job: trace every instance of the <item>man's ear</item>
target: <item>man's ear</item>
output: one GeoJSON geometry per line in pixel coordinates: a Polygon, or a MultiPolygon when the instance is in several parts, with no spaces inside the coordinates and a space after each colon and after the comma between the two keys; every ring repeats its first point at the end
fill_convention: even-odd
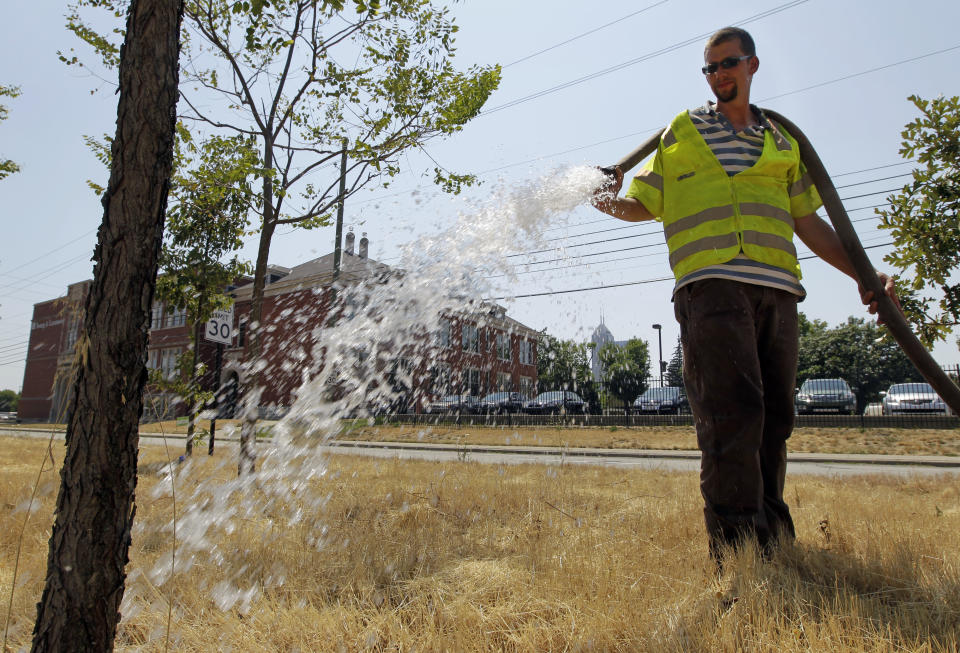
{"type": "Polygon", "coordinates": [[[755,56],[749,60],[749,64],[748,71],[751,75],[756,73],[759,67],[759,59],[755,56]]]}

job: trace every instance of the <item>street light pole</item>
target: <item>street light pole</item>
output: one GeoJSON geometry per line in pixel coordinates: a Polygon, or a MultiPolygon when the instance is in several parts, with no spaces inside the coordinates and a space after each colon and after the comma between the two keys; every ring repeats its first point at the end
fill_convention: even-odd
{"type": "Polygon", "coordinates": [[[659,371],[660,387],[663,387],[663,370],[664,366],[663,364],[662,341],[662,324],[653,324],[652,327],[658,331],[659,357],[659,371]]]}

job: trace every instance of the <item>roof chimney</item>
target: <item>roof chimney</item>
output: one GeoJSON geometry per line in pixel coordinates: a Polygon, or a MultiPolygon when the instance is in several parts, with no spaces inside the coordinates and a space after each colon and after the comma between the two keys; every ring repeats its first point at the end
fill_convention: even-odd
{"type": "Polygon", "coordinates": [[[368,249],[369,241],[367,237],[366,232],[364,232],[359,242],[359,248],[358,253],[360,258],[365,259],[368,257],[368,249]]]}
{"type": "Polygon", "coordinates": [[[345,237],[345,253],[352,256],[354,255],[354,246],[355,236],[351,227],[345,237]]]}

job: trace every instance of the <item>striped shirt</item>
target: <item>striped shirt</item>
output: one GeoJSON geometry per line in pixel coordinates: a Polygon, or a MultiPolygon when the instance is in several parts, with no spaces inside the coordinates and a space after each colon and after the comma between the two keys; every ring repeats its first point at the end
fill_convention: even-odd
{"type": "MultiPolygon", "coordinates": [[[[752,107],[759,120],[759,125],[751,125],[737,132],[727,118],[717,111],[712,101],[703,106],[689,111],[691,120],[726,172],[731,177],[755,164],[761,155],[764,143],[764,132],[771,127],[766,118],[756,107],[752,107]]],[[[707,278],[720,278],[782,289],[799,296],[801,302],[807,293],[796,276],[786,270],[750,259],[741,252],[738,256],[727,262],[698,269],[682,277],[675,286],[674,291],[694,281],[707,278]]]]}

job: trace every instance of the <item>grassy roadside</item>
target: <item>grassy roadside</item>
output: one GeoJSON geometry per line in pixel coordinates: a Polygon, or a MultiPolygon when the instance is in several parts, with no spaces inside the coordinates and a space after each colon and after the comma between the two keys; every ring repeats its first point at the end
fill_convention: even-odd
{"type": "MultiPolygon", "coordinates": [[[[791,475],[787,489],[799,538],[768,565],[746,551],[717,579],[706,552],[696,474],[555,465],[490,466],[466,462],[375,460],[338,455],[315,463],[324,473],[297,479],[296,492],[283,497],[249,485],[236,493],[236,511],[219,515],[220,530],[209,531],[202,550],[177,550],[178,571],[170,573],[172,503],[164,447],[147,440],[142,444],[136,519],[116,651],[464,651],[640,651],[927,652],[957,651],[960,640],[960,497],[956,483],[942,478],[851,477],[839,480],[791,475]]],[[[42,584],[63,446],[56,446],[51,459],[42,440],[0,437],[0,596],[12,600],[10,650],[28,646],[42,584]],[[29,510],[26,502],[41,462],[45,461],[38,501],[29,510]],[[25,528],[17,580],[11,574],[21,529],[25,528]]],[[[176,471],[179,514],[237,480],[232,456],[198,457],[176,471]]]]}
{"type": "MultiPolygon", "coordinates": [[[[339,440],[403,442],[417,442],[464,445],[507,445],[635,449],[696,450],[696,440],[693,428],[663,426],[630,428],[622,427],[595,428],[542,426],[521,428],[501,426],[491,427],[476,425],[456,427],[441,425],[434,426],[368,425],[365,420],[345,421],[339,440]]],[[[960,429],[840,428],[816,428],[805,427],[795,429],[788,445],[789,451],[809,453],[960,456],[960,429]]],[[[143,424],[141,432],[182,436],[186,434],[186,426],[178,425],[174,421],[143,424]]],[[[222,438],[239,428],[239,420],[217,420],[217,432],[222,438]]],[[[197,427],[203,435],[209,432],[209,420],[200,420],[197,427]]],[[[63,425],[27,425],[26,428],[49,428],[63,425]]],[[[268,434],[268,427],[258,433],[258,438],[268,434]]]]}
{"type": "MultiPolygon", "coordinates": [[[[696,450],[696,437],[692,427],[645,427],[633,428],[613,427],[604,429],[543,427],[529,428],[489,427],[448,427],[444,426],[420,427],[380,425],[356,427],[345,431],[338,439],[368,441],[424,442],[454,444],[509,445],[629,449],[696,450]]],[[[794,452],[902,455],[935,455],[960,456],[960,430],[913,429],[797,428],[789,441],[789,450],[794,452]]]]}

